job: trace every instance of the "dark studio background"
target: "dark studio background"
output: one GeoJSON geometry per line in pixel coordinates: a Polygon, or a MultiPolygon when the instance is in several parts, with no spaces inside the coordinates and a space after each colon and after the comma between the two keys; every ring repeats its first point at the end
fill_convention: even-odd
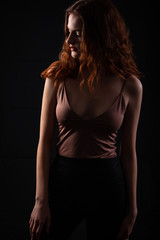
{"type": "MultiPolygon", "coordinates": [[[[17,4],[6,2],[2,6],[1,33],[2,42],[1,47],[1,121],[1,152],[0,173],[1,193],[0,216],[0,234],[2,240],[21,239],[29,240],[28,223],[31,211],[34,205],[36,153],[39,135],[39,129],[41,105],[44,84],[44,80],[40,77],[40,73],[50,64],[57,59],[64,40],[64,16],[65,10],[73,1],[60,0],[55,5],[44,2],[22,2],[17,4]]],[[[140,240],[159,240],[160,209],[159,202],[160,198],[159,181],[158,136],[159,121],[158,82],[158,42],[157,38],[158,32],[158,28],[157,21],[158,17],[156,10],[158,7],[154,1],[149,1],[141,2],[137,0],[123,1],[113,0],[130,29],[136,61],[140,70],[144,75],[142,82],[144,89],[142,107],[138,130],[137,141],[138,171],[138,209],[139,211],[133,233],[133,239],[140,240]]],[[[70,239],[78,240],[85,239],[85,220],[77,228],[70,239]]],[[[53,157],[55,153],[53,143],[53,157]]]]}

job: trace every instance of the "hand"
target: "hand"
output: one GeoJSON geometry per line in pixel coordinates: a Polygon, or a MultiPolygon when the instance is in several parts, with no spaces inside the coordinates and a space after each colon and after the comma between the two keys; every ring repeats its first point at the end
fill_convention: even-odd
{"type": "Polygon", "coordinates": [[[119,234],[117,235],[118,239],[119,240],[129,240],[129,237],[132,232],[132,230],[134,226],[137,215],[138,214],[128,214],[124,219],[121,225],[119,234]]]}
{"type": "Polygon", "coordinates": [[[35,203],[35,205],[31,214],[29,222],[29,226],[30,230],[31,240],[38,240],[40,239],[40,235],[42,230],[45,224],[45,229],[47,233],[49,233],[50,223],[51,218],[50,211],[48,204],[42,205],[44,204],[35,203]]]}

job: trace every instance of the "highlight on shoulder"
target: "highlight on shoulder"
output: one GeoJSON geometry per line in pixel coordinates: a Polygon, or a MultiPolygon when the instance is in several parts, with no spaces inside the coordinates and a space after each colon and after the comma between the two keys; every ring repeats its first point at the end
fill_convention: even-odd
{"type": "Polygon", "coordinates": [[[125,81],[127,81],[126,84],[126,88],[129,95],[142,95],[143,90],[143,86],[140,80],[140,79],[133,75],[132,75],[125,81]]]}

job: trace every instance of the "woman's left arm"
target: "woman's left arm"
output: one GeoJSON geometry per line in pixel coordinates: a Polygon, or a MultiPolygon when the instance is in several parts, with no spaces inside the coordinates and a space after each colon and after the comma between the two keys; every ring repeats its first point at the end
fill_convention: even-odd
{"type": "Polygon", "coordinates": [[[128,214],[132,216],[136,215],[138,213],[137,204],[137,163],[136,144],[136,140],[137,130],[139,119],[141,107],[143,88],[141,83],[139,79],[134,76],[127,80],[126,85],[125,91],[127,95],[128,101],[127,108],[124,116],[124,120],[122,126],[121,142],[120,153],[120,159],[124,173],[126,182],[127,189],[128,205],[128,214]]]}

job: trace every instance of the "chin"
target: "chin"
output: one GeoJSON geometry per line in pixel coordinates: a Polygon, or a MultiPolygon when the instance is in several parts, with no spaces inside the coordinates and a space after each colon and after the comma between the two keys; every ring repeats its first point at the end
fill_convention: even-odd
{"type": "Polygon", "coordinates": [[[73,58],[78,59],[79,57],[79,53],[75,52],[72,52],[71,55],[73,58]]]}

